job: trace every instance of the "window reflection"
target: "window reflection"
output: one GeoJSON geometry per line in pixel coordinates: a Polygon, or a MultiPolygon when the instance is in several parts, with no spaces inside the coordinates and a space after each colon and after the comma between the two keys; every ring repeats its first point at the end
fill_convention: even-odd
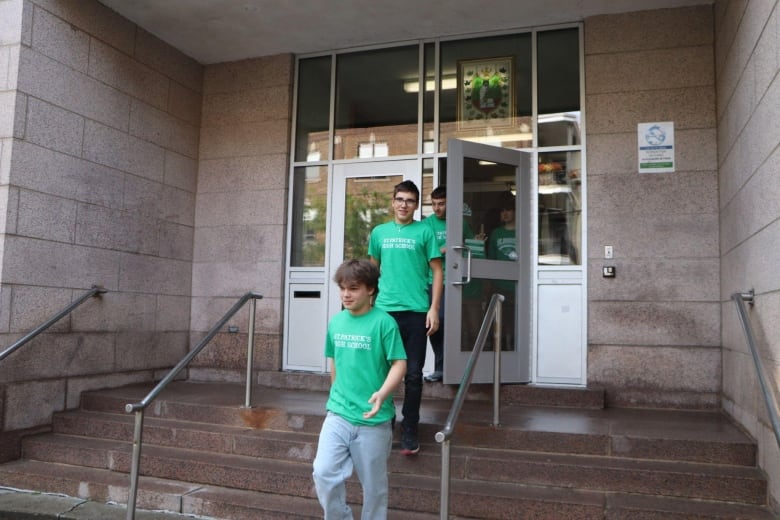
{"type": "Polygon", "coordinates": [[[321,166],[295,167],[293,181],[293,193],[292,232],[291,265],[295,267],[324,267],[327,214],[327,166],[321,166]]]}
{"type": "Polygon", "coordinates": [[[328,131],[329,125],[331,60],[329,56],[300,60],[298,70],[298,81],[296,127],[296,139],[295,160],[311,162],[328,159],[328,131]]]}
{"type": "Polygon", "coordinates": [[[538,210],[539,218],[538,241],[539,265],[581,265],[581,152],[550,152],[539,154],[538,175],[538,210]]]}
{"type": "Polygon", "coordinates": [[[579,46],[579,31],[575,28],[539,32],[537,41],[538,109],[538,114],[553,114],[580,110],[580,79],[579,46]]]}
{"type": "MultiPolygon", "coordinates": [[[[580,265],[582,261],[580,174],[581,152],[561,150],[582,146],[581,123],[579,28],[573,28],[476,38],[409,45],[301,59],[299,63],[297,91],[295,159],[296,163],[348,159],[380,159],[386,157],[446,152],[448,138],[456,138],[511,148],[532,148],[536,131],[538,148],[559,147],[556,152],[539,151],[538,178],[538,262],[542,265],[580,265]],[[511,84],[511,117],[463,123],[459,115],[460,100],[458,76],[469,62],[490,64],[499,60],[509,61],[507,84],[511,84]],[[533,38],[537,38],[537,120],[532,119],[533,93],[531,67],[533,38]],[[331,70],[336,73],[335,107],[331,114],[331,70]],[[421,134],[418,125],[418,103],[422,97],[421,134]],[[436,98],[437,60],[438,64],[438,110],[434,110],[436,98]],[[424,61],[420,78],[420,48],[424,61]],[[334,129],[333,141],[329,143],[331,125],[334,129]]],[[[294,170],[292,266],[324,266],[324,230],[327,177],[319,166],[294,170]]],[[[484,178],[464,178],[465,203],[471,212],[475,234],[483,231],[486,237],[500,224],[500,212],[495,206],[495,196],[514,187],[510,175],[492,174],[489,182],[484,178]]],[[[446,176],[446,158],[439,156],[439,182],[433,182],[433,159],[426,159],[423,168],[423,202],[434,185],[442,184],[446,176]]],[[[485,240],[486,253],[492,248],[485,240]]],[[[430,208],[423,206],[424,216],[430,208]]]]}
{"type": "MultiPolygon", "coordinates": [[[[454,138],[473,141],[501,147],[516,148],[531,147],[533,143],[531,69],[531,34],[523,34],[445,42],[440,45],[441,52],[440,127],[440,151],[445,152],[447,148],[447,139],[454,138]],[[459,79],[457,75],[472,72],[466,65],[484,62],[485,66],[502,60],[511,59],[511,66],[506,67],[506,72],[510,74],[507,80],[512,92],[507,92],[505,98],[511,101],[511,114],[509,118],[502,117],[497,121],[485,120],[483,124],[464,124],[461,102],[461,97],[470,93],[457,88],[447,89],[443,88],[446,82],[451,78],[459,79]]],[[[459,78],[464,81],[469,78],[459,78]]]]}
{"type": "Polygon", "coordinates": [[[399,175],[366,177],[351,178],[346,180],[344,227],[344,245],[343,258],[368,258],[368,243],[371,230],[376,226],[393,218],[391,212],[393,187],[402,181],[403,177],[399,175]]]}
{"type": "MultiPolygon", "coordinates": [[[[461,313],[461,352],[467,352],[473,350],[489,303],[493,294],[498,293],[504,295],[505,299],[502,305],[502,318],[501,351],[516,351],[515,337],[516,287],[517,283],[513,281],[507,281],[473,278],[469,283],[463,286],[461,313]]],[[[491,323],[483,350],[491,352],[494,348],[494,323],[491,323]]]]}
{"type": "Polygon", "coordinates": [[[578,145],[581,143],[580,130],[580,112],[567,112],[565,113],[551,114],[538,116],[538,143],[540,147],[578,145]]]}
{"type": "Polygon", "coordinates": [[[336,90],[334,159],[370,158],[417,154],[418,120],[418,93],[408,86],[419,81],[419,50],[417,45],[337,55],[336,63],[336,90]]]}

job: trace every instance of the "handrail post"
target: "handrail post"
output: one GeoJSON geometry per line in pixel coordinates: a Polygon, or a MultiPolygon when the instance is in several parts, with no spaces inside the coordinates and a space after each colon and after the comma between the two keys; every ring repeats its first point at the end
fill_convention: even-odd
{"type": "Polygon", "coordinates": [[[254,346],[255,325],[256,303],[256,299],[252,297],[250,301],[249,312],[248,342],[247,357],[246,382],[245,402],[244,407],[249,408],[251,407],[252,395],[252,382],[253,368],[254,346]]]}
{"type": "MultiPolygon", "coordinates": [[[[499,348],[496,352],[500,352],[501,322],[501,304],[505,297],[497,292],[491,298],[476,340],[460,382],[454,401],[442,430],[437,432],[434,437],[436,441],[442,445],[441,485],[440,508],[441,520],[447,520],[449,512],[450,466],[450,440],[455,428],[456,422],[472,380],[473,372],[480,354],[485,346],[489,331],[490,323],[494,321],[497,336],[494,342],[494,349],[499,348]]],[[[494,403],[499,402],[498,393],[500,386],[500,377],[495,377],[494,384],[494,403]]],[[[494,405],[494,423],[498,426],[498,405],[494,405]]],[[[494,357],[498,367],[496,371],[500,374],[500,357],[494,357]]]]}
{"type": "Polygon", "coordinates": [[[450,440],[448,437],[442,444],[441,454],[442,476],[440,486],[441,499],[440,514],[440,520],[448,520],[449,514],[450,482],[450,464],[451,460],[450,449],[450,440]],[[447,478],[443,478],[445,474],[447,478]]]}
{"type": "Polygon", "coordinates": [[[248,300],[252,300],[249,330],[249,344],[248,374],[246,403],[250,404],[251,379],[253,352],[254,331],[255,327],[254,320],[257,299],[264,297],[257,292],[248,292],[237,301],[209,331],[193,349],[189,351],[143,399],[136,403],[127,403],[124,410],[128,413],[136,412],[133,452],[133,458],[131,470],[131,481],[128,495],[127,520],[134,520],[135,504],[138,485],[138,474],[140,463],[141,437],[143,422],[143,412],[146,408],[162,391],[202,350],[228,321],[239,311],[248,300]]]}
{"type": "Polygon", "coordinates": [[[501,300],[497,300],[494,312],[494,373],[493,396],[493,426],[497,427],[500,423],[499,413],[500,395],[501,367],[502,328],[502,304],[501,300]]]}
{"type": "Polygon", "coordinates": [[[143,423],[144,415],[144,409],[136,409],[135,414],[134,433],[131,466],[131,476],[130,487],[128,491],[127,512],[126,520],[134,520],[138,486],[142,440],[143,423]]]}

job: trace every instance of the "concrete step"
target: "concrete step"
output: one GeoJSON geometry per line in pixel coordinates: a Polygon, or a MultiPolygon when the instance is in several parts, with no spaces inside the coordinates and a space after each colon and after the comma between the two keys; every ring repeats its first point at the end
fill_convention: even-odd
{"type": "MultiPolygon", "coordinates": [[[[719,413],[533,406],[502,402],[499,426],[491,426],[492,402],[472,398],[465,403],[452,442],[451,518],[648,519],[700,520],[733,518],[766,519],[766,480],[755,466],[755,443],[719,413]]],[[[220,518],[321,518],[311,479],[311,466],[328,396],[325,391],[255,387],[251,409],[241,407],[244,397],[243,385],[175,382],[150,407],[145,419],[141,492],[149,480],[148,502],[177,503],[188,512],[220,518]],[[161,484],[178,485],[190,483],[167,494],[161,484]]],[[[0,483],[102,500],[127,493],[134,416],[123,412],[125,404],[140,401],[151,388],[150,384],[83,393],[81,410],[56,414],[52,433],[28,437],[23,444],[24,461],[0,467],[0,483]]],[[[399,456],[397,442],[390,460],[391,507],[397,518],[438,518],[440,494],[441,446],[432,440],[446,420],[450,405],[446,399],[426,397],[421,407],[420,454],[414,457],[399,456]]],[[[362,491],[354,476],[347,484],[349,503],[360,504],[362,491]]]]}
{"type": "MultiPolygon", "coordinates": [[[[125,505],[98,502],[88,499],[67,496],[57,493],[42,493],[38,491],[11,489],[0,487],[0,519],[11,520],[126,520],[126,509],[125,505]]],[[[136,520],[211,520],[206,517],[161,510],[150,511],[137,508],[135,516],[136,520]]]]}
{"type": "Polygon", "coordinates": [[[674,498],[624,494],[616,494],[609,496],[604,518],[606,520],[777,520],[777,516],[763,507],[728,503],[704,501],[693,501],[674,498]]]}
{"type": "MultiPolygon", "coordinates": [[[[596,455],[611,455],[633,458],[680,460],[720,464],[755,465],[755,444],[738,428],[719,413],[645,410],[532,407],[514,404],[501,404],[501,428],[491,428],[492,404],[469,400],[464,406],[456,431],[455,442],[478,447],[497,447],[527,451],[596,455]]],[[[285,390],[263,387],[257,388],[252,409],[240,406],[244,398],[242,385],[173,383],[146,413],[145,425],[157,418],[243,428],[318,433],[324,416],[327,393],[319,391],[285,390]]],[[[142,399],[150,389],[147,384],[86,393],[82,396],[83,410],[122,414],[125,404],[142,399]]],[[[424,399],[421,408],[420,440],[432,439],[446,421],[450,405],[449,401],[438,399],[424,399]]],[[[221,434],[218,428],[213,433],[216,438],[221,434]]]]}
{"type": "MultiPolygon", "coordinates": [[[[104,503],[115,502],[123,504],[127,503],[129,480],[128,475],[111,471],[107,469],[23,459],[6,464],[0,465],[0,481],[5,486],[48,493],[57,493],[104,503]]],[[[181,512],[181,503],[184,497],[201,488],[198,484],[171,481],[142,475],[139,481],[137,508],[181,512]]]]}
{"type": "MultiPolygon", "coordinates": [[[[143,443],[164,446],[178,446],[198,450],[272,457],[297,458],[312,460],[315,455],[318,433],[296,432],[296,436],[284,431],[256,429],[187,421],[153,418],[144,419],[143,443]]],[[[54,418],[53,432],[69,435],[90,436],[127,442],[133,439],[134,416],[84,411],[74,411],[56,414],[54,418]]]]}
{"type": "MultiPolygon", "coordinates": [[[[523,452],[564,453],[615,457],[644,460],[653,460],[650,456],[657,448],[655,460],[701,462],[754,468],[754,446],[750,443],[715,441],[706,438],[695,440],[679,438],[661,439],[655,437],[645,438],[623,432],[610,436],[583,433],[537,432],[517,428],[496,428],[465,423],[457,429],[454,446],[464,445],[488,449],[511,449],[523,452]]],[[[267,430],[154,418],[145,419],[144,442],[163,446],[178,446],[236,454],[256,454],[260,456],[294,458],[310,460],[316,451],[317,433],[282,430],[267,430]],[[285,435],[296,432],[300,435],[285,435]]],[[[133,416],[126,415],[81,411],[56,414],[53,426],[55,432],[73,435],[92,435],[105,439],[114,439],[126,442],[132,438],[133,416]]],[[[436,454],[441,448],[431,441],[440,427],[433,424],[420,424],[420,441],[436,454]]],[[[304,421],[312,424],[317,418],[311,417],[304,421]]]]}
{"type": "MultiPolygon", "coordinates": [[[[560,388],[528,385],[524,384],[503,384],[500,390],[501,402],[507,404],[517,404],[529,406],[562,407],[584,409],[603,409],[605,405],[605,391],[601,388],[560,388]]],[[[260,371],[257,375],[257,384],[262,387],[266,387],[291,390],[301,390],[328,391],[330,386],[330,374],[324,374],[269,371],[260,371]]],[[[454,399],[458,389],[457,385],[445,385],[441,383],[426,383],[423,387],[423,397],[450,400],[454,399]]],[[[474,401],[491,401],[493,394],[493,384],[472,384],[466,399],[474,401]]],[[[395,393],[399,397],[403,397],[403,386],[395,393]]]]}
{"type": "MultiPolygon", "coordinates": [[[[67,518],[118,520],[125,518],[129,479],[128,475],[102,469],[82,467],[64,464],[49,464],[36,461],[17,461],[0,467],[0,478],[4,485],[17,488],[14,493],[0,490],[0,519],[50,519],[64,518],[63,512],[68,514],[67,518]],[[19,492],[26,489],[35,489],[29,493],[19,492]],[[56,497],[41,493],[58,493],[56,497]]],[[[215,486],[200,486],[179,481],[141,476],[139,486],[136,519],[141,520],[177,520],[196,517],[235,520],[295,520],[322,518],[322,510],[316,499],[226,488],[215,486]]],[[[388,513],[389,520],[435,520],[439,515],[396,510],[392,509],[388,513]]],[[[353,508],[358,518],[361,510],[358,505],[353,508]]]]}
{"type": "MultiPolygon", "coordinates": [[[[452,450],[450,461],[451,475],[454,480],[502,482],[575,489],[635,493],[759,504],[766,503],[766,482],[758,468],[679,462],[636,460],[611,457],[531,453],[498,449],[480,449],[455,446],[452,450]]],[[[182,449],[182,444],[161,446],[146,444],[142,451],[144,474],[167,478],[231,487],[244,487],[233,480],[218,480],[219,473],[211,473],[211,456],[233,455],[233,467],[246,466],[240,457],[248,458],[253,465],[262,459],[304,464],[305,482],[310,482],[310,465],[316,451],[316,438],[309,434],[277,432],[254,432],[248,435],[236,435],[233,450],[206,451],[202,448],[182,449]],[[146,460],[154,455],[158,461],[174,460],[179,462],[171,468],[153,469],[146,460]],[[170,473],[174,468],[201,468],[206,480],[199,480],[191,473],[170,473]]],[[[23,445],[24,458],[66,464],[80,464],[90,467],[129,472],[131,445],[126,441],[58,434],[28,438],[23,445]]],[[[440,476],[441,460],[438,445],[425,444],[418,457],[391,456],[389,468],[393,474],[426,476],[434,478],[440,476]]],[[[267,474],[271,470],[257,466],[255,471],[267,474]]],[[[257,475],[250,480],[258,481],[263,478],[257,475]]],[[[282,466],[286,470],[294,471],[288,466],[282,466]]],[[[277,467],[269,461],[271,469],[277,467]]]]}

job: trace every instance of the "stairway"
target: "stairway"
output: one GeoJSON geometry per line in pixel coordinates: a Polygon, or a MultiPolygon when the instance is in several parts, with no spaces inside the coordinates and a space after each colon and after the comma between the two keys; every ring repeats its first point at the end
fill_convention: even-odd
{"type": "MultiPolygon", "coordinates": [[[[506,386],[502,389],[501,427],[491,427],[492,407],[486,389],[477,387],[465,405],[452,444],[450,513],[454,519],[625,519],[638,520],[775,519],[766,507],[767,484],[755,461],[755,444],[726,418],[717,413],[618,409],[601,409],[598,392],[506,386]]],[[[327,396],[322,379],[300,376],[298,388],[255,387],[252,409],[242,409],[244,386],[231,384],[174,382],[152,405],[145,420],[138,507],[234,520],[322,518],[311,481],[311,467],[327,396]]],[[[138,401],[152,388],[148,384],[84,393],[80,409],[56,414],[51,432],[24,439],[22,459],[0,466],[0,483],[5,486],[59,493],[104,502],[126,502],[134,416],[122,412],[125,404],[138,401]]],[[[440,446],[432,440],[448,415],[452,387],[427,384],[420,424],[421,453],[407,458],[394,451],[390,461],[390,519],[408,520],[439,519],[440,446]]],[[[348,484],[348,500],[357,505],[362,494],[355,478],[348,484]]]]}

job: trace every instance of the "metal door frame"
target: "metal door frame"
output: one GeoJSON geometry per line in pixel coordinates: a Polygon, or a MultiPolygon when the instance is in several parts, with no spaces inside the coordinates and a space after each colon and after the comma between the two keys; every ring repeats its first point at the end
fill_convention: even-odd
{"type": "MultiPolygon", "coordinates": [[[[448,251],[445,269],[445,335],[444,384],[454,384],[459,382],[472,345],[467,346],[468,352],[461,352],[461,326],[462,286],[456,282],[466,280],[468,274],[473,278],[507,279],[517,282],[516,295],[516,317],[515,352],[502,352],[502,363],[501,376],[502,382],[527,382],[531,380],[533,347],[532,337],[533,325],[533,268],[532,261],[535,257],[532,178],[532,153],[454,139],[448,141],[447,188],[447,215],[463,215],[464,159],[468,158],[515,166],[516,210],[516,236],[521,253],[516,264],[493,260],[478,260],[462,258],[462,251],[452,247],[464,247],[461,219],[447,218],[448,251]]],[[[491,382],[493,378],[493,353],[485,351],[480,357],[480,361],[474,373],[474,382],[491,382]]]]}

